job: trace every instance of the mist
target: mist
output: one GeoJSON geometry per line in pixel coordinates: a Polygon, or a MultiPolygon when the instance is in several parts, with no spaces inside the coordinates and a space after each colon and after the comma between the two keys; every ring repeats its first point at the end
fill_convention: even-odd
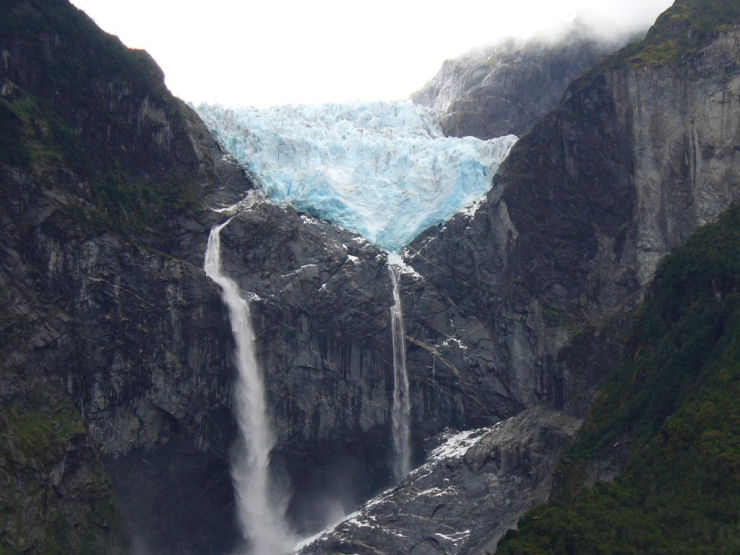
{"type": "Polygon", "coordinates": [[[207,2],[130,0],[124,3],[105,0],[73,0],[74,4],[88,13],[106,31],[118,35],[127,46],[146,49],[164,70],[168,87],[184,100],[233,106],[385,100],[403,99],[431,78],[444,60],[508,37],[552,37],[577,18],[608,41],[645,29],[673,2],[669,0],[575,0],[550,1],[534,0],[457,0],[453,2],[377,0],[363,3],[340,0],[249,2],[214,0],[207,2]]]}

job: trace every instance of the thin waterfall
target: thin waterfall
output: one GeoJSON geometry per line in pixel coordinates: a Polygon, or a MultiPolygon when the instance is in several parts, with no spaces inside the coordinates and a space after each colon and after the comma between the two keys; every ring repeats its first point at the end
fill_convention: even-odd
{"type": "Polygon", "coordinates": [[[250,551],[255,555],[282,555],[290,552],[295,540],[284,518],[285,504],[277,501],[271,490],[269,468],[270,454],[275,442],[267,410],[264,380],[255,356],[255,341],[248,302],[240,295],[237,283],[223,274],[221,269],[220,232],[232,219],[211,229],[206,252],[204,267],[206,274],[222,288],[222,300],[228,309],[230,322],[236,346],[235,353],[238,374],[234,390],[234,403],[239,435],[237,446],[233,453],[231,473],[235,489],[239,522],[244,536],[250,543],[250,551]]]}
{"type": "Polygon", "coordinates": [[[394,306],[390,307],[393,350],[394,384],[392,415],[392,426],[394,449],[394,475],[398,482],[409,472],[411,463],[410,430],[410,409],[409,384],[406,366],[406,359],[405,336],[402,308],[399,290],[399,286],[401,269],[399,265],[392,263],[389,256],[389,271],[393,287],[394,306]]]}

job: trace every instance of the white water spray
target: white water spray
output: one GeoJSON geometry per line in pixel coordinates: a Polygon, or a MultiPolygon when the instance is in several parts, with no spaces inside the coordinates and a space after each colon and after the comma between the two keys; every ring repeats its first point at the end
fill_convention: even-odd
{"type": "Polygon", "coordinates": [[[389,260],[388,266],[393,288],[394,305],[390,307],[393,349],[394,387],[392,413],[392,427],[394,447],[394,475],[398,482],[409,472],[411,463],[410,430],[410,409],[409,384],[406,366],[406,359],[405,336],[402,308],[399,290],[399,285],[401,269],[399,265],[393,263],[389,260]]]}
{"type": "Polygon", "coordinates": [[[206,252],[204,267],[206,274],[222,288],[222,299],[228,309],[231,326],[236,346],[235,355],[238,372],[234,393],[235,412],[239,431],[238,443],[233,455],[231,472],[236,494],[238,516],[243,535],[250,541],[251,552],[255,555],[282,555],[290,552],[294,541],[284,517],[285,504],[275,501],[275,495],[271,493],[269,469],[270,452],[275,442],[267,412],[264,381],[256,360],[254,335],[248,301],[241,297],[237,283],[223,274],[221,269],[220,232],[232,219],[211,229],[206,252]]]}

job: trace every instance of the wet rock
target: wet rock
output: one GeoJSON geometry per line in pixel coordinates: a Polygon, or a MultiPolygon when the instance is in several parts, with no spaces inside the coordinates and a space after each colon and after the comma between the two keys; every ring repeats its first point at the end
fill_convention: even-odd
{"type": "Polygon", "coordinates": [[[537,407],[489,427],[476,429],[454,434],[443,434],[440,445],[433,449],[424,464],[412,471],[400,484],[370,500],[353,513],[300,549],[300,553],[479,553],[494,548],[498,540],[528,508],[547,499],[552,483],[552,471],[561,452],[569,443],[582,421],[564,413],[537,407]]]}

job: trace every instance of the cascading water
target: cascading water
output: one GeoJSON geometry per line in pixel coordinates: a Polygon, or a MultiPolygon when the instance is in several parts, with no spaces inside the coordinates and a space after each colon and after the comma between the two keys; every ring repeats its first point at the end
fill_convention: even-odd
{"type": "Polygon", "coordinates": [[[243,535],[249,540],[251,553],[255,555],[281,555],[291,552],[294,540],[284,517],[285,508],[272,492],[269,470],[270,452],[275,442],[267,410],[264,381],[256,360],[254,336],[248,301],[240,296],[238,284],[223,274],[221,268],[220,232],[232,219],[211,229],[207,246],[204,267],[206,274],[221,287],[223,302],[227,307],[236,346],[235,355],[238,372],[234,393],[235,412],[239,431],[238,443],[232,458],[232,479],[235,487],[238,515],[243,535]]]}
{"type": "MultiPolygon", "coordinates": [[[[459,138],[445,137],[435,113],[408,102],[377,102],[340,105],[286,106],[263,109],[229,109],[218,106],[200,105],[197,111],[225,150],[250,169],[263,193],[272,200],[291,203],[299,209],[361,234],[372,243],[389,252],[389,270],[393,286],[394,304],[391,310],[393,341],[394,390],[392,405],[392,427],[395,477],[399,481],[409,472],[411,461],[409,382],[406,369],[406,355],[399,282],[403,262],[396,252],[430,226],[443,223],[456,212],[475,205],[490,191],[493,174],[518,138],[512,135],[484,141],[471,137],[459,138]]],[[[254,462],[255,467],[264,467],[257,497],[265,497],[263,506],[267,507],[267,459],[272,439],[249,439],[248,453],[261,453],[264,459],[254,462]]],[[[250,515],[246,501],[250,496],[237,492],[243,498],[240,516],[252,540],[270,529],[268,516],[250,515]]],[[[234,473],[238,491],[244,490],[253,478],[251,468],[234,473]]],[[[227,281],[214,262],[214,279],[223,285],[225,300],[227,295],[227,281]]],[[[256,409],[246,403],[240,421],[256,409]]],[[[232,313],[247,311],[246,302],[240,301],[245,308],[229,308],[232,313]]],[[[253,364],[253,346],[249,344],[249,364],[253,364]]],[[[260,405],[264,411],[264,398],[261,392],[260,405]]]]}
{"type": "MultiPolygon", "coordinates": [[[[389,255],[389,262],[388,266],[392,284],[394,304],[390,309],[393,351],[394,385],[392,412],[392,426],[394,449],[394,475],[398,482],[409,472],[411,463],[410,428],[410,407],[409,384],[406,365],[405,333],[399,287],[401,269],[400,265],[394,262],[394,255],[389,255]]],[[[395,258],[399,258],[396,254],[395,258]]]]}

